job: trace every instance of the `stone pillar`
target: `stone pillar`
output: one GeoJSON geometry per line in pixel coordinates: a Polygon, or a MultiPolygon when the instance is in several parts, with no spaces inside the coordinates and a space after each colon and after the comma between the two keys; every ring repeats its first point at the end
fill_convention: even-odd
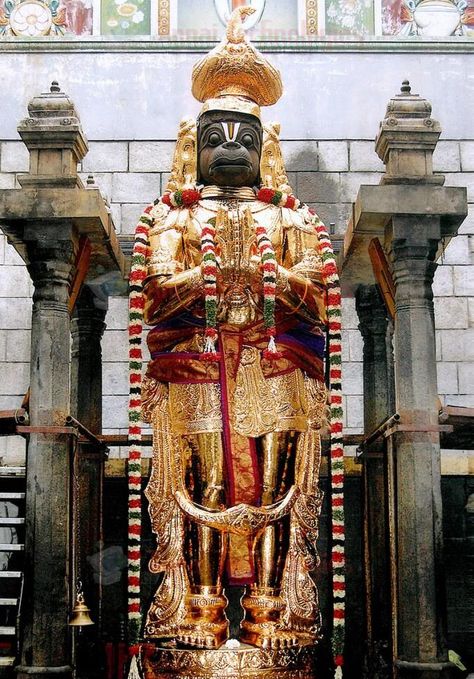
{"type": "MultiPolygon", "coordinates": [[[[443,591],[442,548],[440,449],[438,419],[435,335],[432,286],[438,249],[442,240],[441,215],[429,215],[429,202],[425,214],[394,214],[385,238],[386,249],[390,255],[395,286],[395,302],[394,345],[396,360],[395,385],[396,408],[402,422],[393,435],[395,474],[396,552],[396,603],[397,617],[395,663],[399,676],[442,675],[448,666],[444,635],[445,616],[443,591]]],[[[399,94],[390,101],[376,143],[376,151],[387,167],[380,184],[399,185],[402,206],[407,185],[424,185],[424,191],[435,191],[444,184],[444,176],[432,173],[432,155],[441,131],[439,123],[431,118],[431,106],[428,101],[411,93],[409,84],[405,81],[399,94]]]]}
{"type": "Polygon", "coordinates": [[[106,326],[104,321],[107,310],[107,305],[105,301],[96,297],[90,287],[86,285],[82,290],[74,311],[72,321],[72,367],[71,414],[75,417],[94,434],[100,434],[102,427],[102,358],[101,339],[106,326]]]}
{"type": "Polygon", "coordinates": [[[31,426],[47,428],[45,433],[31,433],[27,449],[26,478],[25,562],[25,580],[21,616],[23,633],[21,663],[17,668],[18,676],[23,679],[49,676],[68,678],[72,676],[70,635],[67,624],[70,607],[70,471],[71,449],[70,437],[63,433],[47,433],[49,427],[64,427],[66,417],[69,412],[70,368],[70,321],[68,308],[69,286],[73,272],[75,256],[75,239],[70,223],[63,222],[49,227],[42,226],[40,239],[32,224],[31,232],[26,234],[29,259],[28,268],[34,284],[31,342],[30,397],[29,413],[31,426]]]}
{"type": "MultiPolygon", "coordinates": [[[[52,213],[50,219],[30,220],[24,228],[21,238],[26,248],[27,266],[34,284],[30,381],[30,423],[33,428],[27,450],[26,476],[25,583],[21,614],[22,628],[21,664],[16,668],[19,679],[51,677],[69,679],[72,675],[72,650],[68,618],[71,606],[71,468],[72,440],[66,433],[58,433],[48,428],[63,427],[70,412],[70,339],[69,288],[75,268],[78,234],[72,219],[56,219],[52,213]],[[35,433],[34,427],[46,428],[44,433],[35,433]]],[[[77,164],[88,149],[72,101],[53,83],[50,92],[35,98],[29,104],[30,117],[20,123],[18,130],[30,152],[30,173],[19,178],[21,186],[36,190],[46,186],[60,190],[82,186],[77,174],[77,164]]]]}
{"type": "MultiPolygon", "coordinates": [[[[107,206],[96,187],[85,189],[77,173],[77,166],[87,151],[87,145],[74,104],[54,81],[50,91],[34,98],[29,105],[29,117],[20,123],[18,130],[30,153],[30,173],[19,177],[21,189],[0,189],[0,226],[27,265],[35,287],[32,333],[30,412],[30,439],[27,454],[26,532],[25,549],[25,587],[20,619],[21,660],[15,671],[20,678],[71,677],[73,655],[68,617],[73,601],[71,558],[72,537],[71,530],[71,446],[74,430],[65,428],[66,418],[70,413],[70,284],[74,277],[74,291],[81,282],[100,287],[99,277],[111,276],[123,281],[125,262],[107,206]],[[90,242],[90,260],[85,268],[83,258],[76,267],[78,252],[84,253],[85,238],[90,242]]],[[[78,339],[80,360],[74,366],[74,411],[89,427],[98,430],[100,423],[100,371],[99,350],[93,352],[94,341],[98,345],[104,317],[93,310],[91,319],[85,310],[78,317],[78,328],[84,329],[91,322],[88,364],[85,359],[86,347],[83,338],[78,339]]],[[[89,528],[101,519],[90,510],[87,521],[89,528]]],[[[98,494],[98,478],[89,481],[98,494]]]]}
{"type": "MultiPolygon", "coordinates": [[[[420,96],[411,94],[409,83],[405,80],[399,94],[390,100],[376,140],[376,150],[387,168],[379,186],[361,186],[353,210],[353,217],[347,228],[342,256],[342,286],[344,294],[353,294],[358,284],[374,284],[375,278],[369,256],[369,243],[375,237],[380,239],[391,266],[395,287],[394,349],[395,355],[395,408],[401,418],[385,435],[387,439],[387,499],[390,510],[388,532],[391,566],[393,671],[399,677],[439,677],[450,670],[444,639],[445,610],[443,593],[440,458],[432,281],[442,247],[455,233],[467,214],[467,196],[464,187],[443,187],[444,177],[433,173],[432,156],[441,131],[440,124],[431,118],[431,104],[420,96]]],[[[370,397],[378,409],[380,396],[373,393],[370,397]]]]}
{"type": "MultiPolygon", "coordinates": [[[[383,441],[379,439],[363,452],[362,471],[364,506],[364,561],[366,601],[367,672],[369,677],[388,677],[391,658],[390,641],[391,637],[390,624],[392,614],[390,592],[390,563],[386,544],[387,526],[387,507],[386,476],[383,441]]],[[[392,329],[382,298],[376,285],[360,285],[356,291],[356,306],[360,323],[359,328],[363,338],[364,422],[364,431],[367,436],[394,412],[392,329]]]]}
{"type": "Polygon", "coordinates": [[[376,285],[360,285],[356,291],[356,307],[360,323],[359,328],[363,338],[364,400],[364,429],[367,434],[371,433],[384,419],[393,414],[395,405],[394,398],[393,373],[393,354],[391,350],[392,332],[392,325],[388,317],[384,302],[376,285]]]}
{"type": "MultiPolygon", "coordinates": [[[[106,302],[97,298],[88,286],[84,286],[75,308],[72,323],[71,414],[93,433],[99,436],[102,430],[102,354],[101,341],[105,328],[106,302]]],[[[94,579],[99,586],[98,578],[92,578],[91,567],[86,559],[98,551],[102,535],[102,494],[104,462],[103,452],[94,448],[92,444],[88,443],[82,447],[79,466],[81,491],[79,500],[80,522],[80,573],[84,583],[86,599],[94,613],[94,620],[99,628],[100,614],[100,587],[93,585],[94,579]]]]}
{"type": "MultiPolygon", "coordinates": [[[[102,354],[101,341],[105,328],[106,302],[97,298],[88,286],[84,286],[73,313],[72,325],[71,414],[93,433],[99,435],[102,430],[102,354]]],[[[79,556],[80,574],[84,584],[86,600],[93,611],[93,618],[98,630],[100,619],[100,581],[99,574],[93,573],[87,559],[98,551],[102,535],[103,453],[88,442],[82,447],[79,457],[80,496],[79,500],[80,522],[80,552],[79,556]]]]}
{"type": "Polygon", "coordinates": [[[401,676],[417,674],[417,668],[411,665],[419,662],[421,672],[424,664],[447,662],[444,634],[444,581],[442,567],[442,513],[439,433],[438,428],[438,400],[432,282],[436,267],[435,258],[441,236],[439,217],[405,217],[394,218],[392,258],[395,287],[396,319],[394,333],[395,352],[397,357],[396,378],[396,394],[397,410],[407,431],[400,431],[394,434],[394,445],[396,453],[396,500],[398,576],[398,663],[401,676]]]}
{"type": "MultiPolygon", "coordinates": [[[[102,514],[103,496],[104,458],[102,450],[88,443],[78,449],[77,467],[79,491],[77,499],[79,517],[79,552],[77,556],[79,571],[76,576],[80,576],[83,583],[86,601],[91,609],[91,616],[95,625],[83,630],[81,648],[77,648],[77,676],[86,679],[102,676],[100,660],[97,645],[100,639],[102,587],[100,564],[93,570],[88,559],[100,550],[103,537],[102,514]]],[[[100,434],[102,429],[102,360],[101,339],[106,326],[104,321],[107,308],[106,302],[97,298],[88,286],[84,286],[75,308],[72,321],[71,414],[94,434],[100,434]]]]}

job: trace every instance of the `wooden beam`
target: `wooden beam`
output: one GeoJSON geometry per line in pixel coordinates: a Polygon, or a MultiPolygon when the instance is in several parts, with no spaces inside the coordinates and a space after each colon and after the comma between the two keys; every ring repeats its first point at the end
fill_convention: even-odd
{"type": "Polygon", "coordinates": [[[91,242],[87,236],[81,235],[79,242],[79,247],[77,255],[74,275],[70,287],[70,292],[68,309],[71,316],[89,270],[92,250],[91,242]]]}
{"type": "Polygon", "coordinates": [[[395,318],[395,286],[386,256],[379,239],[376,237],[370,241],[368,249],[375,277],[387,310],[392,320],[395,318]]]}

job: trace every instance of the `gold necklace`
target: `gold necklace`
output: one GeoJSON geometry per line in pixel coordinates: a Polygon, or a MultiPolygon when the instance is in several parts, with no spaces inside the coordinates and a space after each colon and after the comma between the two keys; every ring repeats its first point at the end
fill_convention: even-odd
{"type": "Polygon", "coordinates": [[[203,199],[229,199],[245,201],[256,201],[256,196],[254,190],[250,187],[230,187],[206,186],[202,189],[201,194],[203,199]]]}

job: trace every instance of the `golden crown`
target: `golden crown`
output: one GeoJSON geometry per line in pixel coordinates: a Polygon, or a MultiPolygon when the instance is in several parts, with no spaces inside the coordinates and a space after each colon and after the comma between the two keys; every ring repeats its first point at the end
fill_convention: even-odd
{"type": "Polygon", "coordinates": [[[237,7],[230,16],[224,40],[194,66],[192,77],[192,92],[196,99],[204,103],[203,112],[207,110],[225,110],[245,112],[260,117],[259,106],[268,106],[276,103],[282,94],[282,83],[279,71],[271,65],[261,53],[251,45],[244,31],[242,20],[256,11],[251,6],[237,7]]]}

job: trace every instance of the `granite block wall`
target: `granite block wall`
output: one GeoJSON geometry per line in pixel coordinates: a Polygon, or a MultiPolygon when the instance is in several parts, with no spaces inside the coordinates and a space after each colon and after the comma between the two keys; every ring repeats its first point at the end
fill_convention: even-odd
{"type": "MultiPolygon", "coordinates": [[[[439,393],[442,403],[474,407],[474,141],[441,140],[436,150],[434,160],[436,170],[446,174],[446,185],[468,186],[471,213],[460,229],[460,234],[448,244],[441,258],[435,279],[435,305],[437,337],[439,393]]],[[[374,142],[365,140],[327,140],[285,140],[282,144],[291,183],[298,197],[315,208],[337,238],[343,235],[359,185],[378,183],[383,167],[374,150],[374,142]]],[[[91,140],[89,152],[82,164],[81,175],[85,181],[90,172],[110,204],[118,234],[130,238],[143,207],[163,192],[171,166],[174,143],[169,141],[113,141],[91,140]]],[[[2,235],[0,241],[0,409],[18,408],[28,385],[29,336],[32,286],[22,261],[2,235]]],[[[103,342],[104,374],[104,431],[111,433],[124,432],[127,425],[127,298],[111,297],[106,320],[107,326],[103,342]]],[[[362,396],[362,343],[353,299],[343,299],[345,432],[361,433],[363,419],[362,396]]],[[[17,187],[17,174],[28,170],[28,155],[21,141],[2,141],[0,145],[0,188],[17,187]]],[[[24,441],[13,438],[0,439],[0,456],[9,461],[21,459],[24,441]]],[[[114,449],[113,456],[125,456],[126,450],[114,449]]]]}

